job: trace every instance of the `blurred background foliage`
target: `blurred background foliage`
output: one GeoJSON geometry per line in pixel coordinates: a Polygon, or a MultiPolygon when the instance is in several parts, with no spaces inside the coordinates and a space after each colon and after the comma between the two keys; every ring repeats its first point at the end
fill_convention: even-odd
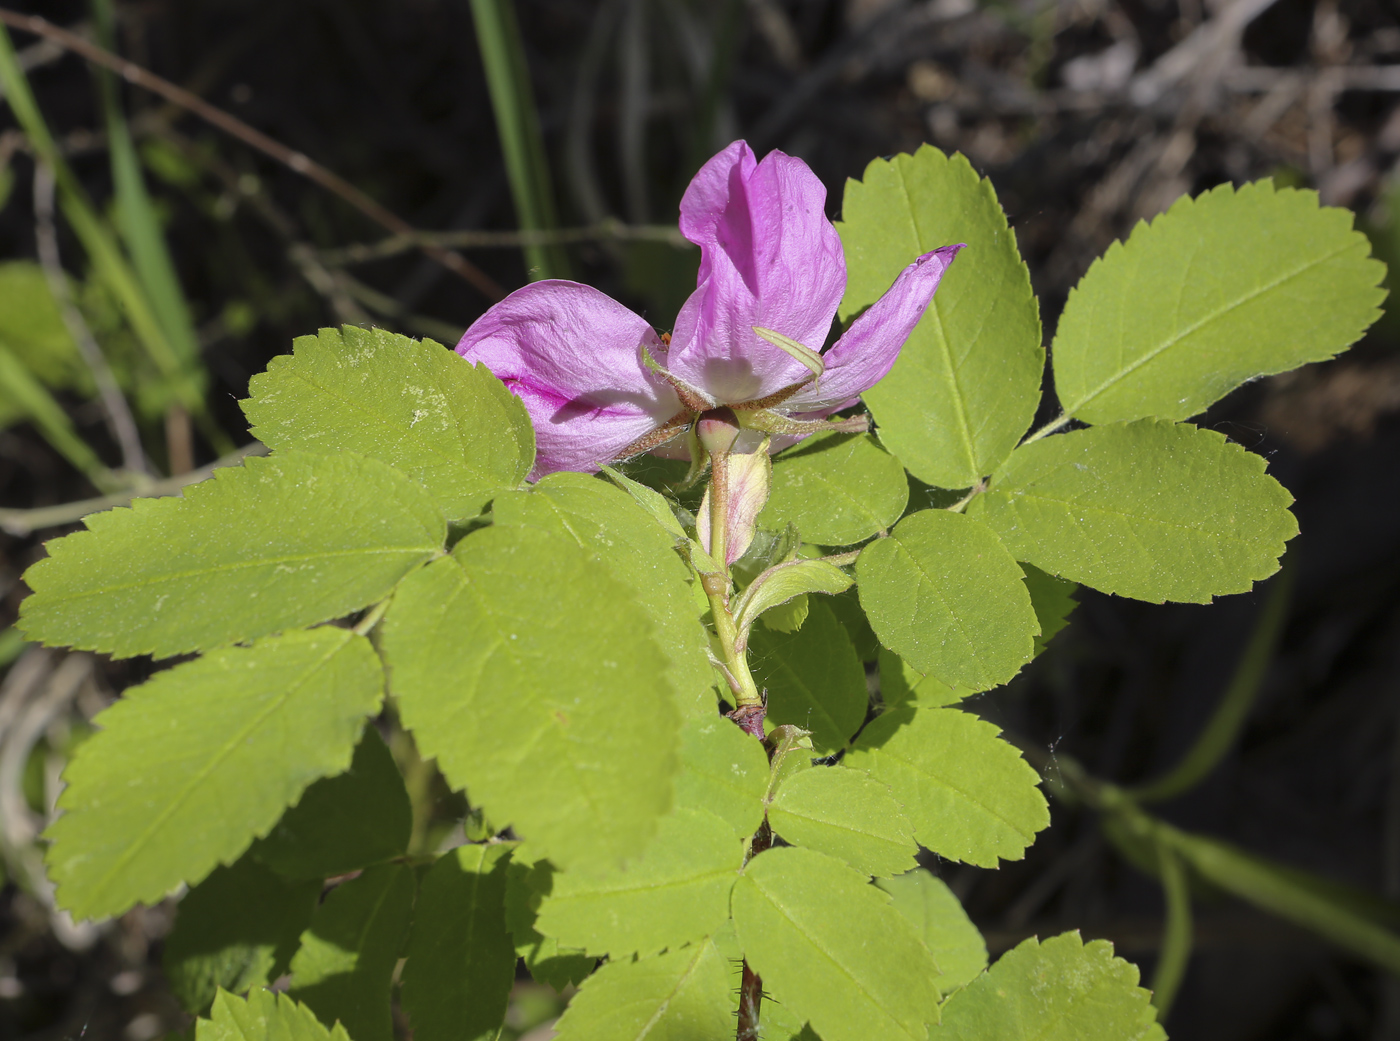
{"type": "MultiPolygon", "coordinates": [[[[0,626],[15,618],[24,568],[85,512],[140,492],[170,492],[248,446],[238,400],[270,358],[322,324],[371,323],[450,344],[495,299],[532,278],[569,276],[601,287],[666,329],[693,285],[698,256],[675,232],[676,202],[698,164],[736,136],[803,157],[827,183],[834,218],[843,184],[873,158],[929,143],[965,153],[996,185],[1041,296],[1047,343],[1068,290],[1107,245],[1184,193],[1269,176],[1353,209],[1400,288],[1400,7],[1387,0],[185,0],[47,0],[2,7],[14,41],[0,52],[0,476],[0,626]],[[73,35],[26,31],[32,13],[73,35]]],[[[1081,591],[1073,623],[1021,677],[971,704],[1021,742],[1055,794],[1054,823],[1022,862],[994,871],[936,863],[997,950],[1069,927],[1112,940],[1174,999],[1168,1024],[1175,1037],[1218,1040],[1400,1038],[1400,986],[1389,972],[1400,883],[1400,313],[1396,309],[1343,359],[1241,388],[1202,420],[1265,457],[1294,496],[1302,529],[1284,573],[1257,591],[1206,607],[1145,605],[1081,591]],[[1278,887],[1316,899],[1312,919],[1269,913],[1278,887]]],[[[173,903],[81,926],[54,911],[36,840],[88,718],[151,666],[27,648],[9,628],[0,633],[0,782],[0,1037],[148,1040],[188,1024],[158,971],[173,903]]],[[[415,797],[415,849],[430,849],[479,827],[388,717],[380,721],[415,797]]],[[[561,996],[521,978],[510,1035],[545,1039],[561,996]]]]}

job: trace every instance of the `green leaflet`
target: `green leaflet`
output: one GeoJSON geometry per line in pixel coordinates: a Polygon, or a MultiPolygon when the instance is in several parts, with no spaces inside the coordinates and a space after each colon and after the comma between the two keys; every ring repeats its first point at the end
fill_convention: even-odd
{"type": "Polygon", "coordinates": [[[826,546],[843,546],[857,543],[892,525],[904,511],[910,492],[902,464],[882,448],[872,435],[826,434],[808,439],[774,459],[769,499],[762,514],[765,526],[778,528],[794,523],[807,541],[826,546]]]}
{"type": "MultiPolygon", "coordinates": [[[[41,267],[31,261],[7,261],[0,264],[0,339],[39,381],[52,389],[72,389],[90,392],[90,377],[50,290],[47,279],[41,267]]],[[[0,424],[16,420],[13,402],[0,399],[0,424]]]]}
{"type": "Polygon", "coordinates": [[[1086,429],[1043,439],[1018,449],[993,479],[991,490],[970,502],[968,512],[995,530],[1014,555],[1044,570],[1114,594],[1155,602],[1168,600],[1207,603],[1214,596],[1243,592],[1275,572],[1285,544],[1299,529],[1288,507],[1293,497],[1265,471],[1266,461],[1212,431],[1151,419],[1086,429]]]}
{"type": "Polygon", "coordinates": [[[798,1020],[808,1020],[825,1041],[858,1041],[926,1038],[926,1023],[938,1020],[938,967],[908,920],[891,906],[889,897],[839,861],[810,850],[790,847],[771,849],[753,858],[733,890],[733,915],[745,957],[777,1001],[783,1003],[798,1020]]]}
{"type": "Polygon", "coordinates": [[[728,719],[715,714],[707,719],[691,721],[681,733],[681,770],[676,781],[676,806],[705,810],[727,821],[740,839],[746,841],[757,830],[763,819],[763,801],[769,778],[769,764],[763,746],[728,719]]]}
{"type": "Polygon", "coordinates": [[[269,835],[255,842],[249,852],[261,862],[286,877],[317,880],[345,874],[406,853],[412,827],[412,807],[399,770],[376,728],[366,727],[347,772],[323,779],[310,786],[295,806],[286,812],[269,835]]]}
{"type": "Polygon", "coordinates": [[[882,644],[899,654],[917,671],[934,676],[950,686],[964,686],[978,692],[1008,681],[1030,657],[1038,625],[1019,565],[990,529],[967,516],[932,508],[909,515],[897,525],[889,538],[876,541],[863,550],[857,564],[859,600],[882,644]]]}
{"type": "Polygon", "coordinates": [[[442,855],[422,878],[407,946],[400,1001],[410,1020],[414,1041],[494,1041],[503,1022],[515,973],[516,951],[505,920],[506,879],[510,865],[510,845],[463,845],[442,855]]]}
{"type": "Polygon", "coordinates": [[[844,629],[823,601],[812,601],[809,606],[809,618],[795,634],[783,634],[756,627],[751,634],[749,649],[750,666],[758,685],[768,691],[768,720],[776,725],[793,724],[811,732],[813,746],[818,754],[828,754],[842,748],[864,719],[868,700],[864,671],[844,629]]]}
{"type": "Polygon", "coordinates": [[[1019,860],[1038,832],[1049,824],[1047,805],[1038,785],[1039,777],[1014,747],[999,738],[997,727],[955,708],[902,708],[882,714],[865,728],[845,762],[888,785],[914,824],[916,841],[944,857],[988,868],[996,867],[998,859],[1019,860]]]}
{"type": "Polygon", "coordinates": [[[220,988],[236,993],[267,985],[287,970],[301,933],[310,922],[322,888],[319,880],[293,881],[282,878],[246,855],[230,866],[217,868],[180,900],[175,926],[165,942],[162,965],[172,992],[187,1011],[196,1013],[208,1007],[220,988]]]}
{"type": "Polygon", "coordinates": [[[381,644],[404,723],[413,731],[423,758],[435,758],[451,784],[469,789],[473,801],[501,826],[512,824],[561,866],[614,864],[643,846],[671,804],[678,724],[670,683],[670,663],[657,647],[647,615],[633,593],[573,540],[531,527],[492,527],[468,534],[452,554],[413,574],[400,586],[382,624],[381,644]]]}
{"type": "Polygon", "coordinates": [[[474,365],[430,340],[420,342],[382,330],[346,326],[295,339],[293,354],[274,358],[266,371],[250,380],[250,398],[242,402],[254,436],[276,450],[353,451],[393,465],[427,489],[449,519],[473,517],[500,491],[519,487],[534,463],[534,438],[524,406],[483,366],[474,365]]]}
{"type": "Polygon", "coordinates": [[[604,465],[600,468],[619,488],[628,494],[669,534],[678,541],[686,541],[688,537],[679,522],[669,502],[662,494],[647,486],[636,481],[610,466],[604,465]]]}
{"type": "Polygon", "coordinates": [[[392,976],[403,946],[413,908],[416,884],[413,868],[402,864],[377,866],[332,890],[317,910],[291,964],[292,982],[290,995],[310,1007],[324,1023],[342,1023],[354,1041],[393,1041],[390,1001],[392,976]]]}
{"type": "Polygon", "coordinates": [[[880,647],[878,659],[881,698],[887,709],[905,706],[921,708],[941,707],[955,704],[974,692],[962,687],[950,687],[934,677],[921,674],[893,652],[880,647]]]}
{"type": "Polygon", "coordinates": [[[876,661],[880,644],[859,601],[857,589],[852,588],[843,593],[824,599],[823,603],[828,606],[849,638],[860,661],[867,663],[876,661]]]}
{"type": "Polygon", "coordinates": [[[915,846],[912,825],[887,786],[852,768],[833,766],[803,771],[783,781],[768,808],[768,820],[773,831],[788,842],[835,856],[866,875],[885,876],[897,875],[914,867],[915,846]]]}
{"type": "Polygon", "coordinates": [[[737,629],[745,634],[756,620],[772,609],[800,597],[804,598],[804,606],[797,624],[789,626],[769,624],[768,628],[783,632],[792,632],[799,628],[811,608],[805,604],[805,595],[814,592],[834,595],[850,588],[854,580],[834,564],[818,559],[799,559],[777,565],[761,574],[744,592],[735,605],[734,613],[737,629]]]}
{"type": "Polygon", "coordinates": [[[987,965],[988,957],[985,941],[964,910],[959,900],[943,881],[926,870],[920,868],[894,878],[878,880],[876,884],[891,895],[894,907],[910,921],[933,955],[943,973],[937,984],[945,994],[965,985],[980,975],[987,965]]]}
{"type": "Polygon", "coordinates": [[[1040,633],[1035,639],[1033,657],[1041,653],[1053,637],[1067,625],[1069,616],[1078,605],[1073,595],[1077,588],[1076,584],[1047,574],[1032,565],[1022,564],[1026,585],[1040,628],[1040,633]]]}
{"type": "Polygon", "coordinates": [[[552,890],[556,870],[548,860],[535,859],[536,852],[525,846],[517,846],[507,872],[505,903],[506,923],[514,941],[517,955],[522,958],[534,979],[560,990],[579,983],[593,971],[597,960],[576,949],[561,948],[553,938],[543,936],[534,927],[539,906],[552,890]]]}
{"type": "Polygon", "coordinates": [[[541,479],[530,493],[503,497],[496,501],[493,511],[497,525],[521,525],[537,527],[573,539],[620,582],[631,587],[634,601],[643,607],[656,631],[658,645],[670,660],[674,689],[682,695],[678,703],[686,714],[711,715],[717,706],[712,692],[713,672],[707,657],[708,638],[696,612],[691,590],[692,574],[675,550],[675,539],[655,524],[652,517],[625,493],[594,477],[561,471],[541,479]]]}
{"type": "Polygon", "coordinates": [[[662,820],[658,832],[637,861],[608,871],[567,871],[554,875],[552,891],[542,900],[534,927],[542,934],[554,937],[561,946],[585,950],[589,955],[609,955],[615,959],[636,953],[646,956],[666,948],[674,949],[712,934],[728,917],[729,894],[744,859],[744,843],[725,820],[704,810],[679,808],[662,820]]]}
{"type": "Polygon", "coordinates": [[[930,1031],[930,1038],[939,1041],[1082,1041],[1166,1041],[1166,1034],[1156,1022],[1149,992],[1137,986],[1139,977],[1137,967],[1113,956],[1112,944],[1101,940],[1083,944],[1076,931],[1040,942],[1031,937],[1001,957],[988,972],[951,997],[944,1006],[942,1024],[930,1031]]]}
{"type": "Polygon", "coordinates": [[[384,597],[403,576],[439,551],[447,532],[442,515],[421,487],[382,462],[346,453],[327,455],[292,453],[273,458],[250,458],[243,466],[218,469],[214,478],[185,490],[184,498],[136,499],[131,506],[86,517],[87,529],[47,543],[48,556],[25,572],[33,594],[22,603],[19,627],[34,641],[110,653],[119,658],[148,653],[158,658],[210,648],[339,617],[384,597]]]}
{"type": "Polygon", "coordinates": [[[760,616],[760,620],[764,627],[775,632],[788,633],[796,632],[806,620],[809,612],[809,596],[805,593],[769,609],[760,616]]]}
{"type": "Polygon", "coordinates": [[[64,773],[67,786],[58,803],[65,812],[45,833],[52,842],[45,859],[61,905],[80,919],[118,914],[138,902],[154,903],[180,882],[199,883],[217,864],[233,862],[255,836],[266,833],[312,781],[347,769],[365,717],[377,710],[382,694],[382,669],[368,640],[347,630],[329,627],[265,638],[248,647],[227,648],[157,674],[94,718],[102,731],[83,743],[64,773]]]}
{"type": "Polygon", "coordinates": [[[195,1038],[199,1041],[351,1041],[343,1026],[337,1025],[331,1030],[321,1024],[310,1009],[288,997],[265,990],[254,990],[244,1000],[221,991],[215,999],[210,1018],[197,1020],[195,1038]]]}
{"type": "Polygon", "coordinates": [[[555,1036],[561,1041],[717,1041],[734,1032],[733,1002],[726,961],[709,939],[705,940],[651,959],[610,961],[584,983],[557,1024],[555,1036]]]}
{"type": "Polygon", "coordinates": [[[903,348],[889,376],[863,395],[878,423],[880,439],[916,477],[931,485],[953,489],[971,487],[1006,457],[1029,426],[1039,401],[1044,361],[1038,307],[1025,266],[989,180],[980,179],[963,155],[950,157],[926,144],[914,154],[870,162],[861,181],[847,180],[840,231],[847,261],[848,284],[838,315],[846,322],[883,295],[903,268],[923,253],[951,244],[967,244],[947,272],[927,312],[903,348]]]}
{"type": "Polygon", "coordinates": [[[1276,190],[1268,180],[1235,189],[1228,183],[1192,199],[1183,197],[1149,225],[1140,222],[1125,243],[1114,243],[1071,292],[1056,332],[1053,353],[1056,388],[1066,414],[1099,425],[1153,416],[1176,421],[1193,416],[1246,380],[1332,357],[1353,343],[1379,315],[1385,266],[1370,258],[1367,238],[1354,229],[1350,210],[1319,206],[1314,191],[1276,190]]]}

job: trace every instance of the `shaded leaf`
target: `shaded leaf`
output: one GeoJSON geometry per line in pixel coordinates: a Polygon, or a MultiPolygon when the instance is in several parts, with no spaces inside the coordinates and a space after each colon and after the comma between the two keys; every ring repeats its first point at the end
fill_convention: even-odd
{"type": "Polygon", "coordinates": [[[867,875],[884,876],[899,874],[913,868],[916,848],[912,835],[913,827],[887,786],[854,769],[835,766],[804,771],[782,782],[768,808],[768,819],[773,832],[794,845],[807,847],[834,856],[867,875]]]}
{"type": "Polygon", "coordinates": [[[1115,242],[1071,292],[1057,329],[1053,351],[1056,388],[1066,413],[1095,425],[1153,417],[1179,421],[1197,414],[1246,380],[1332,357],[1356,341],[1379,316],[1385,267],[1371,258],[1367,237],[1354,229],[1350,210],[1319,206],[1315,191],[1276,190],[1270,181],[1260,181],[1237,189],[1226,183],[1193,199],[1182,197],[1149,225],[1139,222],[1126,243],[1115,242]]]}
{"type": "Polygon", "coordinates": [[[64,813],[48,830],[47,866],[61,905],[80,918],[118,914],[137,902],[154,903],[181,882],[198,883],[218,864],[232,862],[258,834],[266,834],[312,781],[347,769],[365,717],[377,710],[382,694],[382,669],[367,639],[342,628],[323,628],[266,638],[248,647],[228,648],[157,674],[93,719],[101,731],[83,743],[63,774],[67,785],[58,803],[64,813]]]}
{"type": "Polygon", "coordinates": [[[968,511],[996,531],[1014,555],[1048,572],[1114,594],[1155,602],[1167,600],[1206,603],[1214,596],[1243,592],[1275,572],[1285,544],[1299,529],[1288,507],[1293,497],[1265,471],[1265,460],[1211,431],[1151,419],[1086,429],[1043,439],[1018,449],[993,479],[990,491],[973,499],[968,511]]]}
{"type": "Polygon", "coordinates": [[[562,866],[615,863],[644,845],[671,804],[679,722],[669,681],[670,664],[652,639],[649,618],[632,591],[573,541],[532,527],[489,527],[466,536],[452,554],[415,573],[400,586],[382,624],[381,643],[402,717],[425,758],[436,758],[450,784],[469,789],[473,801],[501,826],[512,824],[562,866]]]}
{"type": "Polygon", "coordinates": [[[210,1019],[197,1020],[195,1038],[199,1041],[352,1041],[341,1025],[328,1030],[308,1007],[284,995],[264,990],[253,990],[245,1000],[221,991],[215,999],[210,1019]]]}
{"type": "Polygon", "coordinates": [[[857,543],[892,525],[903,513],[909,493],[903,466],[869,434],[830,434],[809,438],[775,458],[769,498],[762,515],[763,524],[772,528],[794,523],[807,541],[826,546],[843,546],[857,543]]]}
{"type": "Polygon", "coordinates": [[[474,1041],[481,1038],[494,1040],[504,1019],[515,972],[516,956],[513,940],[506,926],[505,905],[510,845],[463,845],[442,855],[422,878],[407,945],[400,1001],[409,1018],[415,1041],[474,1041]]]}
{"type": "Polygon", "coordinates": [[[205,649],[339,617],[384,597],[402,577],[441,549],[446,530],[442,515],[420,486],[381,462],[347,453],[321,456],[299,453],[270,458],[249,458],[243,466],[220,468],[213,478],[185,490],[183,498],[146,499],[84,519],[89,528],[47,543],[48,556],[24,574],[33,594],[22,603],[19,626],[33,641],[106,652],[119,657],[146,654],[162,657],[205,649]]]}
{"type": "Polygon", "coordinates": [[[862,396],[878,422],[880,439],[921,481],[948,489],[971,487],[1006,457],[1029,426],[1039,401],[1044,361],[1038,308],[1027,270],[989,180],[980,178],[963,155],[948,156],[925,144],[914,154],[870,162],[861,181],[847,180],[840,224],[849,280],[839,315],[846,322],[880,297],[907,264],[934,248],[961,243],[969,245],[949,268],[927,312],[903,348],[891,374],[862,396]]]}
{"type": "Polygon", "coordinates": [[[431,340],[417,341],[383,330],[345,326],[294,339],[293,354],[273,358],[266,371],[253,377],[243,407],[255,437],[276,450],[353,451],[391,464],[427,489],[449,519],[475,516],[498,492],[519,487],[534,463],[534,439],[525,408],[484,365],[475,365],[431,340]]]}
{"type": "Polygon", "coordinates": [[[1070,615],[1078,605],[1073,595],[1077,588],[1076,584],[1047,574],[1031,564],[1022,564],[1026,585],[1040,628],[1040,634],[1035,637],[1033,657],[1038,656],[1054,636],[1068,624],[1070,615]]]}
{"type": "Polygon", "coordinates": [[[391,981],[408,930],[416,888],[413,869],[405,865],[382,865],[334,888],[318,908],[291,964],[292,983],[289,995],[309,1006],[324,1023],[341,1022],[355,1041],[391,1041],[393,1034],[390,1003],[391,981]]]}
{"type": "Polygon", "coordinates": [[[989,962],[985,940],[968,917],[957,897],[942,880],[922,867],[894,878],[878,880],[876,884],[891,895],[894,907],[910,921],[933,955],[943,973],[937,984],[945,994],[965,985],[981,974],[989,962]]]}
{"type": "Polygon", "coordinates": [[[913,822],[917,842],[944,857],[992,869],[999,859],[1017,860],[1050,820],[1045,800],[1038,787],[1039,777],[1015,748],[998,737],[998,728],[956,708],[916,709],[904,708],[882,714],[865,728],[845,762],[887,784],[913,822]]]}
{"type": "Polygon", "coordinates": [[[1029,660],[1038,626],[1020,567],[992,531],[974,519],[944,510],[931,509],[912,514],[901,521],[887,539],[878,540],[864,549],[857,563],[859,598],[881,643],[901,656],[919,672],[936,677],[946,684],[984,691],[1007,681],[1029,660]]]}
{"type": "Polygon", "coordinates": [[[903,706],[922,708],[942,707],[955,704],[974,692],[964,687],[951,687],[934,677],[921,674],[893,652],[881,647],[878,656],[881,698],[887,708],[895,708],[903,706]]]}
{"type": "Polygon", "coordinates": [[[552,890],[556,868],[546,859],[536,859],[535,852],[523,845],[515,849],[507,871],[505,906],[506,922],[514,941],[517,955],[522,958],[534,979],[558,990],[579,983],[593,971],[597,960],[576,949],[560,948],[555,938],[542,936],[534,927],[539,906],[552,890]]]}

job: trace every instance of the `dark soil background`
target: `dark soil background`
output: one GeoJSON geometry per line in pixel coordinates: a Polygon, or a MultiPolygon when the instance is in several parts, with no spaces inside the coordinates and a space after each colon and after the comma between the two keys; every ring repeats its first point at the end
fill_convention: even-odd
{"type": "MultiPolygon", "coordinates": [[[[1400,259],[1400,6],[1377,0],[522,0],[518,7],[563,225],[668,223],[697,163],[735,136],[804,157],[829,186],[831,216],[839,215],[841,186],[872,158],[930,144],[964,153],[998,188],[1041,297],[1047,343],[1068,290],[1107,245],[1184,193],[1270,176],[1354,209],[1383,259],[1400,259]]],[[[1302,532],[1289,549],[1295,572],[1285,636],[1239,744],[1205,783],[1160,810],[1175,825],[1400,900],[1400,321],[1388,318],[1341,360],[1245,386],[1202,420],[1270,460],[1270,470],[1293,492],[1302,532]]],[[[121,52],[330,168],[422,230],[491,231],[517,227],[467,0],[124,0],[118,4],[121,52]]],[[[237,401],[270,358],[322,324],[369,322],[452,341],[491,300],[417,251],[349,264],[344,248],[385,234],[331,193],[153,96],[130,88],[124,96],[200,327],[216,415],[236,444],[247,438],[237,401]]],[[[1208,606],[1149,605],[1083,592],[1071,625],[1022,677],[974,706],[1031,745],[1078,757],[1096,776],[1127,784],[1160,774],[1186,750],[1220,698],[1269,591],[1267,587],[1208,606]]],[[[1400,1039],[1397,983],[1309,934],[1219,896],[1197,903],[1196,954],[1167,1026],[1174,1037],[1204,1041],[1400,1039]]],[[[0,1038],[152,1038],[187,1023],[163,988],[157,964],[170,909],[135,912],[99,930],[73,930],[11,882],[0,897],[0,1038]]],[[[1162,932],[1160,890],[1102,837],[1092,812],[1056,804],[1053,823],[1023,861],[994,872],[948,866],[942,871],[998,951],[1026,936],[1074,929],[1110,940],[1150,978],[1162,932]]],[[[633,305],[665,329],[693,282],[695,255],[662,241],[624,241],[616,235],[568,247],[574,274],[633,305]]],[[[93,195],[110,198],[108,166],[93,79],[84,61],[15,32],[44,111],[93,195]]],[[[27,425],[0,432],[0,506],[32,508],[95,494],[27,425]]],[[[7,110],[0,113],[0,159],[15,179],[0,215],[0,257],[34,257],[33,164],[7,110]]],[[[0,538],[1,622],[11,621],[23,592],[17,580],[51,532],[0,538]]],[[[466,248],[465,254],[507,292],[527,278],[518,248],[466,248]]],[[[81,716],[136,674],[102,665],[73,710],[81,716]]],[[[85,32],[85,4],[56,0],[13,5],[85,32]]],[[[100,415],[73,401],[75,418],[102,445],[100,415]]],[[[63,254],[73,269],[82,250],[65,235],[63,254]]],[[[197,440],[197,464],[216,454],[197,440]]]]}

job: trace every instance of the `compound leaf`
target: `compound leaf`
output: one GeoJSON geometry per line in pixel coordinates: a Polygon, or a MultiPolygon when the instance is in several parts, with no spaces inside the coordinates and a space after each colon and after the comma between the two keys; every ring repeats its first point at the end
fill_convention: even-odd
{"type": "Polygon", "coordinates": [[[846,255],[849,282],[838,314],[845,322],[880,298],[903,268],[923,253],[951,244],[968,244],[946,273],[931,305],[903,348],[890,374],[862,396],[878,422],[880,439],[917,478],[939,487],[953,489],[972,487],[1008,455],[1031,422],[1039,400],[1044,361],[1038,307],[1026,268],[989,179],[980,179],[963,155],[947,156],[926,144],[914,154],[870,162],[861,181],[847,180],[839,229],[846,255]]]}
{"type": "Polygon", "coordinates": [[[759,828],[764,814],[763,801],[769,778],[769,763],[762,745],[726,718],[716,715],[688,723],[681,736],[681,769],[676,782],[676,806],[709,811],[728,822],[739,838],[746,841],[759,828]]]}
{"type": "Polygon", "coordinates": [[[414,574],[400,586],[382,624],[382,645],[401,714],[425,758],[436,758],[448,781],[466,789],[494,822],[513,825],[561,866],[615,864],[644,845],[671,804],[679,720],[669,679],[671,664],[656,645],[646,611],[635,602],[635,594],[574,541],[531,526],[490,527],[468,534],[451,554],[414,574]]]}
{"type": "Polygon", "coordinates": [[[294,339],[293,354],[273,358],[266,371],[250,380],[250,398],[242,403],[255,437],[276,450],[353,451],[397,467],[427,489],[449,519],[475,516],[499,491],[519,487],[534,463],[534,435],[522,403],[483,365],[474,365],[431,340],[417,341],[383,330],[348,326],[294,339]]]}
{"type": "Polygon", "coordinates": [[[676,539],[655,523],[653,518],[629,495],[599,479],[578,473],[558,472],[539,481],[531,493],[499,498],[493,509],[496,524],[536,526],[574,540],[621,582],[631,587],[635,602],[643,606],[656,631],[658,645],[670,660],[674,689],[681,694],[680,706],[691,714],[713,715],[716,703],[712,693],[713,672],[707,658],[708,638],[696,612],[691,586],[692,574],[675,550],[676,539]]]}
{"type": "Polygon", "coordinates": [[[664,948],[673,949],[711,934],[728,918],[729,894],[744,858],[744,845],[727,822],[708,811],[678,808],[666,818],[640,858],[622,868],[600,871],[571,870],[554,875],[552,890],[541,903],[534,928],[566,947],[585,950],[589,955],[609,955],[614,959],[635,953],[648,956],[664,948]]]}
{"type": "Polygon", "coordinates": [[[997,727],[960,710],[948,708],[916,709],[906,707],[882,714],[863,730],[846,762],[888,785],[913,822],[916,841],[944,857],[988,868],[996,867],[998,859],[1019,860],[1038,832],[1049,824],[1047,805],[1037,785],[1040,778],[1014,747],[999,738],[997,727]]]}
{"type": "Polygon", "coordinates": [[[231,863],[257,835],[268,833],[286,808],[315,780],[347,769],[365,717],[378,709],[383,689],[382,668],[368,640],[345,629],[329,627],[265,638],[248,647],[227,648],[159,673],[94,718],[102,731],[83,743],[65,771],[66,787],[58,803],[64,813],[49,829],[48,870],[58,887],[58,902],[79,918],[115,915],[138,902],[154,903],[180,882],[198,883],[219,863],[231,863]]]}
{"type": "Polygon", "coordinates": [[[506,927],[505,906],[511,847],[505,844],[461,846],[442,855],[423,876],[414,912],[402,977],[401,1003],[409,1017],[415,1041],[494,1041],[504,1019],[515,972],[516,956],[514,942],[506,927]]]}
{"type": "Polygon", "coordinates": [[[968,917],[960,901],[942,880],[925,869],[920,868],[894,878],[877,880],[876,884],[891,895],[894,907],[910,921],[933,955],[943,974],[937,983],[944,994],[970,983],[987,967],[988,953],[983,937],[968,917]]]}
{"type": "Polygon", "coordinates": [[[841,766],[805,770],[783,781],[768,808],[768,820],[773,831],[788,842],[835,856],[866,875],[891,876],[912,869],[916,848],[912,835],[914,828],[887,786],[859,771],[841,766]]]}
{"type": "Polygon", "coordinates": [[[806,541],[827,546],[843,546],[857,543],[889,527],[901,516],[908,501],[909,489],[904,467],[869,434],[829,434],[807,439],[774,460],[769,497],[762,516],[765,526],[780,528],[790,523],[796,526],[806,541]]]}
{"type": "Polygon", "coordinates": [[[558,1041],[644,1041],[706,1041],[725,1037],[734,1030],[733,1005],[726,961],[709,939],[650,959],[609,961],[584,983],[555,1028],[558,1041]]]}
{"type": "Polygon", "coordinates": [[[348,873],[406,853],[412,827],[412,807],[400,772],[377,729],[367,726],[347,772],[317,781],[307,789],[298,803],[284,814],[271,833],[253,844],[250,853],[265,865],[290,878],[321,879],[348,873]]]}
{"type": "Polygon", "coordinates": [[[334,888],[317,910],[291,963],[292,983],[289,993],[312,1009],[323,1022],[341,1022],[355,1041],[393,1041],[390,999],[392,978],[410,922],[416,888],[413,868],[404,864],[377,866],[334,888]]]}
{"type": "Polygon", "coordinates": [[[237,993],[266,985],[286,971],[303,930],[309,925],[321,892],[320,880],[287,880],[245,855],[231,866],[217,868],[180,900],[174,928],[164,943],[163,968],[173,994],[188,1012],[196,1013],[208,1007],[220,989],[237,993]]]}
{"type": "Polygon", "coordinates": [[[989,689],[1009,680],[1030,657],[1038,623],[1018,564],[992,531],[974,519],[945,510],[929,509],[908,516],[897,525],[889,538],[876,541],[863,550],[857,564],[859,598],[881,643],[903,657],[915,669],[949,684],[976,691],[989,689]]]}
{"type": "Polygon", "coordinates": [[[842,748],[864,719],[868,700],[864,671],[846,632],[824,602],[812,601],[809,605],[809,617],[798,631],[789,635],[755,627],[749,643],[750,665],[758,684],[768,691],[768,719],[776,725],[792,724],[811,732],[813,748],[820,754],[828,754],[842,748]]]}
{"type": "Polygon", "coordinates": [[[342,1025],[329,1029],[322,1025],[310,1008],[282,994],[266,990],[253,990],[244,1000],[221,990],[214,1001],[209,1019],[197,1020],[195,1036],[198,1041],[352,1041],[342,1025]]]}
{"type": "Polygon", "coordinates": [[[997,532],[1014,555],[1048,572],[1115,594],[1150,601],[1209,602],[1213,596],[1242,592],[1275,572],[1286,541],[1297,533],[1297,523],[1287,508],[1293,497],[1266,472],[1265,459],[1228,442],[1221,434],[1187,425],[1149,419],[1075,431],[1037,441],[1018,449],[994,478],[989,491],[970,502],[969,511],[997,532]]]}
{"type": "Polygon", "coordinates": [[[944,1006],[942,1023],[929,1032],[936,1041],[982,1041],[993,1037],[1007,1041],[1166,1041],[1166,1035],[1156,1021],[1149,992],[1137,986],[1139,978],[1137,967],[1114,956],[1111,943],[1101,940],[1083,944],[1076,931],[1040,942],[1031,937],[1001,957],[988,972],[951,997],[944,1006]]]}
{"type": "Polygon", "coordinates": [[[807,1020],[825,1041],[864,1041],[872,1037],[923,1040],[927,1023],[938,1020],[938,966],[908,920],[892,907],[888,895],[868,884],[865,877],[835,859],[805,848],[785,847],[763,852],[751,860],[733,891],[733,916],[746,960],[763,981],[764,987],[798,1019],[807,1020]]]}
{"type": "Polygon", "coordinates": [[[1354,228],[1350,210],[1319,206],[1315,191],[1277,190],[1263,180],[1237,189],[1227,183],[1193,199],[1183,197],[1150,225],[1140,222],[1125,243],[1114,243],[1071,292],[1057,330],[1053,351],[1055,382],[1065,413],[1098,425],[1153,416],[1176,421],[1193,416],[1246,380],[1332,357],[1352,344],[1379,315],[1385,266],[1371,258],[1368,239],[1354,228]]]}
{"type": "Polygon", "coordinates": [[[87,529],[47,543],[48,556],[24,575],[34,593],[22,603],[19,626],[32,640],[109,653],[121,658],[146,653],[159,658],[210,648],[339,617],[384,597],[403,576],[440,550],[447,530],[441,513],[421,487],[382,462],[346,453],[323,455],[297,453],[271,458],[251,458],[241,467],[225,467],[178,498],[147,499],[86,518],[87,529]]]}

